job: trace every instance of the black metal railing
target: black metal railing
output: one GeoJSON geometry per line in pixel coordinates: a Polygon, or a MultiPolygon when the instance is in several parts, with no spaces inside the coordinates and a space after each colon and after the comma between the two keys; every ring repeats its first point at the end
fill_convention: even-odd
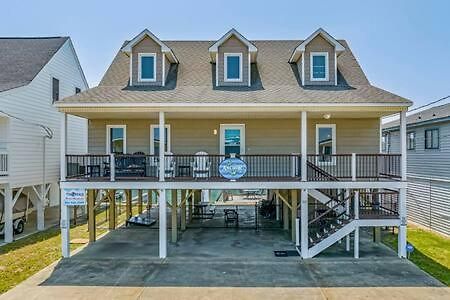
{"type": "Polygon", "coordinates": [[[326,181],[349,180],[352,176],[351,170],[352,154],[337,154],[331,155],[311,154],[307,154],[308,170],[308,181],[326,181]]]}
{"type": "Polygon", "coordinates": [[[109,178],[110,155],[97,155],[88,154],[84,155],[66,155],[66,169],[66,179],[100,179],[109,178]]]}
{"type": "Polygon", "coordinates": [[[400,168],[401,154],[356,154],[356,177],[359,179],[374,180],[391,179],[396,178],[400,178],[401,172],[400,168]]]}
{"type": "Polygon", "coordinates": [[[359,217],[363,219],[374,218],[398,217],[399,194],[397,191],[387,190],[380,191],[359,191],[359,217]]]}

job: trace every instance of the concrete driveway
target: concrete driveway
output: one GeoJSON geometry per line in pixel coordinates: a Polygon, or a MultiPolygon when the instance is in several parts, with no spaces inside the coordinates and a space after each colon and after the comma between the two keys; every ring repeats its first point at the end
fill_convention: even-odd
{"type": "Polygon", "coordinates": [[[162,261],[157,258],[158,240],[158,230],[123,228],[110,233],[106,237],[87,247],[69,259],[64,259],[33,277],[4,295],[4,299],[51,299],[55,298],[76,299],[136,299],[140,298],[159,299],[294,299],[371,299],[450,299],[450,290],[406,260],[397,258],[394,252],[382,245],[369,242],[368,237],[361,245],[361,258],[356,260],[338,244],[318,258],[303,261],[297,256],[275,257],[272,250],[289,250],[293,247],[286,234],[278,229],[256,232],[252,230],[234,230],[192,229],[185,232],[178,243],[169,245],[169,257],[162,261]]]}

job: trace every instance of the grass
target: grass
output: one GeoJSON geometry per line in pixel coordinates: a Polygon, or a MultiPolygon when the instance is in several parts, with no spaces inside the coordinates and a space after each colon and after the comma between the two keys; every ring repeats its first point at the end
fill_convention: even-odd
{"type": "MultiPolygon", "coordinates": [[[[36,233],[14,242],[0,247],[0,295],[41,270],[55,261],[61,258],[61,238],[59,228],[54,227],[44,231],[36,233]]],[[[88,239],[89,235],[87,228],[87,222],[75,226],[71,226],[70,233],[70,239],[88,239]]],[[[105,210],[96,213],[96,236],[101,235],[107,231],[106,215],[105,210]]],[[[122,213],[117,216],[117,221],[119,225],[125,221],[125,210],[122,208],[122,213]]],[[[84,245],[84,244],[70,244],[71,251],[84,245]]],[[[137,213],[137,207],[133,206],[133,213],[137,213]]]]}
{"type": "MultiPolygon", "coordinates": [[[[407,236],[408,242],[414,246],[414,252],[410,255],[409,259],[420,268],[434,277],[446,285],[450,287],[450,239],[437,234],[430,231],[415,227],[408,227],[407,236]]],[[[397,249],[397,234],[388,234],[383,237],[383,242],[394,249],[397,249]]]]}

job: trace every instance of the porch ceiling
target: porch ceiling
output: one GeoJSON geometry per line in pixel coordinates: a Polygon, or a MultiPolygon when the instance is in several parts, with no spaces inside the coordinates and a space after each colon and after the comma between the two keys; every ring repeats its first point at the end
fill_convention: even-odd
{"type": "Polygon", "coordinates": [[[111,107],[107,108],[89,107],[70,107],[60,108],[61,111],[74,115],[90,119],[157,119],[159,110],[166,111],[166,119],[244,119],[287,118],[300,118],[300,112],[304,110],[308,111],[308,118],[324,118],[324,115],[330,115],[330,119],[337,118],[374,118],[391,115],[397,113],[403,109],[402,107],[354,107],[350,106],[332,107],[307,107],[309,108],[271,106],[273,107],[168,107],[164,109],[159,108],[158,110],[145,107],[138,108],[126,107],[111,107]]]}

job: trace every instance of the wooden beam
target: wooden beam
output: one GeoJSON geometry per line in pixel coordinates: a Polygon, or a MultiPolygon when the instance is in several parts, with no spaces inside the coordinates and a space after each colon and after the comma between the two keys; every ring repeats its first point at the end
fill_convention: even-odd
{"type": "Polygon", "coordinates": [[[177,232],[177,190],[173,189],[172,188],[171,201],[171,207],[172,223],[171,227],[172,237],[172,242],[175,243],[177,242],[178,233],[177,232]]]}
{"type": "Polygon", "coordinates": [[[116,211],[116,207],[115,190],[110,190],[108,194],[109,202],[109,229],[111,230],[116,229],[117,222],[116,211]]]}
{"type": "Polygon", "coordinates": [[[283,198],[281,197],[281,193],[278,194],[280,195],[279,199],[282,199],[283,204],[283,212],[282,210],[283,216],[283,226],[284,230],[289,230],[289,212],[290,206],[287,199],[283,197],[283,198]]]}
{"type": "Polygon", "coordinates": [[[291,190],[291,214],[291,225],[292,241],[295,242],[296,242],[296,228],[297,210],[298,194],[297,190],[293,189],[295,190],[291,190]]]}
{"type": "Polygon", "coordinates": [[[147,189],[147,210],[150,210],[152,208],[153,200],[153,190],[149,189],[148,191],[147,189]]]}
{"type": "Polygon", "coordinates": [[[142,196],[143,194],[141,189],[139,189],[138,192],[138,213],[141,214],[142,214],[143,210],[143,201],[142,196]]]}
{"type": "Polygon", "coordinates": [[[128,220],[132,215],[132,199],[131,194],[132,196],[131,190],[127,189],[126,191],[125,189],[126,203],[126,219],[128,220]]]}
{"type": "Polygon", "coordinates": [[[88,191],[88,224],[89,238],[89,242],[95,242],[96,238],[95,210],[95,201],[94,190],[90,189],[88,191]]]}
{"type": "Polygon", "coordinates": [[[292,208],[289,202],[288,197],[285,198],[282,194],[283,193],[278,192],[280,191],[278,189],[276,192],[280,200],[282,200],[286,206],[290,209],[292,209],[292,208]]]}

